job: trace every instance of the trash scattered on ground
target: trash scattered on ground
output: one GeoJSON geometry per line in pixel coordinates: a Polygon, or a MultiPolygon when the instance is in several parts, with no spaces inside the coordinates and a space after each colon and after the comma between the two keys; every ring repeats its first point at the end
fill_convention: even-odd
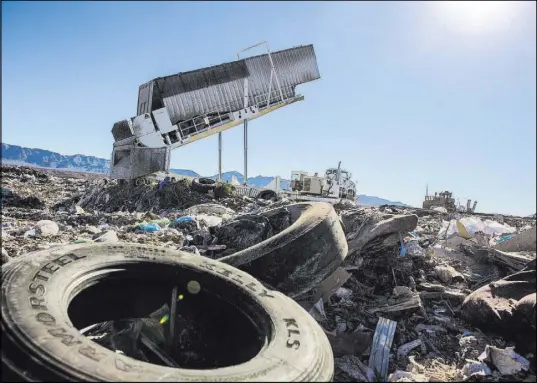
{"type": "MultiPolygon", "coordinates": [[[[389,375],[387,382],[428,382],[429,380],[425,375],[417,374],[416,374],[409,372],[398,370],[389,375]]],[[[440,207],[436,209],[444,209],[445,211],[445,208],[440,208],[440,207]]]]}
{"type": "Polygon", "coordinates": [[[467,380],[473,377],[483,377],[492,375],[492,371],[490,369],[485,363],[473,361],[470,361],[464,365],[458,377],[462,380],[467,380]]]}
{"type": "MultiPolygon", "coordinates": [[[[321,280],[310,293],[312,314],[324,329],[334,352],[336,370],[334,381],[364,380],[413,381],[500,380],[513,373],[519,380],[532,379],[535,362],[535,326],[535,263],[535,217],[529,218],[480,214],[450,214],[432,210],[393,206],[365,207],[336,206],[344,227],[349,251],[344,261],[334,273],[321,280]],[[478,359],[487,350],[485,359],[478,359]]],[[[10,262],[25,253],[73,243],[99,242],[112,243],[130,242],[186,251],[216,260],[254,245],[288,228],[291,222],[289,212],[284,209],[269,217],[260,214],[286,204],[290,201],[266,202],[240,197],[225,197],[215,200],[210,193],[201,193],[191,189],[187,181],[168,181],[159,191],[155,185],[120,185],[115,181],[106,181],[102,175],[42,170],[13,166],[2,166],[2,263],[10,262]]],[[[112,339],[119,354],[134,355],[121,331],[138,331],[138,346],[153,363],[171,365],[166,348],[155,334],[150,335],[132,321],[114,329],[117,336],[103,335],[105,327],[95,328],[86,334],[111,347],[112,339]]],[[[162,317],[150,321],[159,323],[162,317]]]]}
{"type": "Polygon", "coordinates": [[[480,361],[484,361],[492,363],[497,370],[503,375],[514,375],[521,371],[527,371],[530,367],[530,362],[526,359],[514,351],[514,347],[509,347],[502,349],[493,346],[487,345],[484,352],[479,358],[480,361]]]}
{"type": "Polygon", "coordinates": [[[351,355],[346,355],[340,358],[336,358],[335,361],[336,366],[353,378],[360,382],[375,382],[375,376],[373,370],[366,365],[361,362],[360,359],[355,356],[351,355]]]}

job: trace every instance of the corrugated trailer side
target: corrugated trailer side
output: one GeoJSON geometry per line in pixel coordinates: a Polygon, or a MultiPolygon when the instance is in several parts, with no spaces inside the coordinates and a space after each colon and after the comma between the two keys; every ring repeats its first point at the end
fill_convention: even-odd
{"type": "MultiPolygon", "coordinates": [[[[140,87],[138,111],[146,110],[144,106],[150,105],[152,110],[157,108],[155,104],[166,106],[173,124],[201,115],[209,113],[238,111],[244,107],[244,78],[248,79],[248,100],[250,105],[256,104],[268,95],[270,86],[271,92],[271,101],[280,98],[275,81],[270,79],[271,69],[268,53],[232,62],[188,72],[155,79],[145,84],[140,87]],[[150,101],[148,91],[151,91],[152,96],[150,101]]],[[[313,45],[308,45],[288,49],[271,53],[275,67],[285,98],[295,96],[295,87],[300,84],[321,78],[320,77],[313,45]]]]}

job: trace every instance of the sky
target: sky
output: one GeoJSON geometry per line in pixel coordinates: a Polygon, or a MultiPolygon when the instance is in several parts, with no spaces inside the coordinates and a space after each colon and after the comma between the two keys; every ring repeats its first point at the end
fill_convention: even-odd
{"type": "MultiPolygon", "coordinates": [[[[249,122],[249,142],[248,175],[282,176],[289,179],[291,170],[320,172],[341,162],[352,173],[359,192],[421,207],[427,184],[430,192],[449,190],[464,204],[468,198],[478,201],[477,211],[525,215],[536,212],[536,2],[290,2],[46,2],[2,1],[2,142],[68,154],[82,154],[110,158],[113,140],[111,129],[114,122],[136,115],[138,87],[151,79],[235,60],[237,51],[266,39],[273,51],[313,43],[322,79],[296,87],[305,100],[249,122]]],[[[172,151],[171,168],[192,169],[203,175],[214,175],[218,169],[217,135],[172,151]]],[[[243,132],[240,126],[223,133],[223,171],[243,171],[243,132]]]]}

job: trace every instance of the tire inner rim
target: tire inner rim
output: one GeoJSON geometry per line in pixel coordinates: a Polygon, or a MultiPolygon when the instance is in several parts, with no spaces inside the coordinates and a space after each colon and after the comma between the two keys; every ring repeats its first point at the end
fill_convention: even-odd
{"type": "Polygon", "coordinates": [[[185,266],[145,262],[141,263],[123,264],[115,268],[108,267],[81,275],[71,287],[67,299],[68,315],[74,326],[91,340],[111,350],[149,363],[187,369],[212,369],[242,364],[255,357],[267,344],[273,328],[269,315],[245,290],[230,282],[206,272],[185,266]],[[176,312],[174,325],[172,325],[172,294],[176,295],[176,312]]]}

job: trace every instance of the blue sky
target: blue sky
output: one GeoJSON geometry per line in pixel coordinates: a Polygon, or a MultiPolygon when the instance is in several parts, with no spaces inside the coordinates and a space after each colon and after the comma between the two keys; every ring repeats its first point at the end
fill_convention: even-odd
{"type": "MultiPolygon", "coordinates": [[[[249,132],[249,175],[279,175],[288,178],[291,170],[321,171],[342,161],[358,183],[358,192],[420,206],[428,182],[430,191],[450,190],[464,203],[467,198],[478,199],[478,211],[527,214],[536,212],[536,2],[461,2],[457,5],[434,2],[133,2],[2,2],[2,142],[72,154],[79,153],[109,158],[113,140],[110,132],[113,122],[135,115],[138,86],[156,77],[235,60],[236,51],[266,39],[274,50],[313,43],[322,79],[297,88],[306,100],[251,122],[249,132]]],[[[217,136],[174,150],[171,167],[191,169],[208,176],[217,172],[217,136]]],[[[243,169],[242,128],[235,128],[223,134],[223,171],[243,169]]]]}

